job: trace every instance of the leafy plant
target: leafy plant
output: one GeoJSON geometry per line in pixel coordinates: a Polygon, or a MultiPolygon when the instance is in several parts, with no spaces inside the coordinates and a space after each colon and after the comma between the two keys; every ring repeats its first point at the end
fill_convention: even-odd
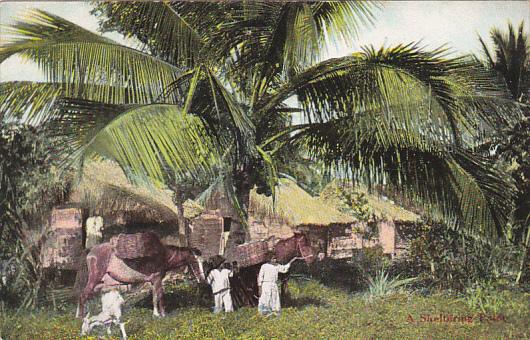
{"type": "Polygon", "coordinates": [[[482,312],[482,313],[497,314],[504,310],[508,309],[512,307],[506,291],[500,289],[489,283],[480,283],[466,289],[463,299],[469,307],[482,312]]]}
{"type": "Polygon", "coordinates": [[[7,286],[8,290],[1,298],[25,308],[35,307],[39,298],[42,294],[43,283],[43,273],[40,263],[40,252],[45,231],[43,227],[53,205],[61,201],[67,193],[69,180],[59,176],[53,165],[58,161],[52,151],[55,145],[53,139],[49,138],[46,131],[38,129],[32,126],[20,126],[0,124],[0,212],[0,259],[15,266],[16,274],[8,278],[9,282],[7,286]]]}
{"type": "Polygon", "coordinates": [[[516,31],[511,23],[508,24],[508,32],[503,32],[495,27],[491,29],[490,36],[495,50],[491,53],[483,39],[479,37],[485,59],[485,64],[488,68],[497,72],[510,92],[513,99],[520,102],[524,102],[528,100],[528,92],[530,88],[530,76],[529,72],[530,58],[530,46],[528,40],[528,36],[525,32],[524,27],[524,20],[519,25],[516,31]]]}
{"type": "Polygon", "coordinates": [[[400,279],[399,276],[393,278],[389,277],[389,273],[382,270],[372,277],[368,277],[368,290],[366,294],[366,298],[371,301],[375,299],[384,297],[395,293],[401,291],[408,285],[416,281],[416,278],[408,278],[400,279]]]}
{"type": "Polygon", "coordinates": [[[491,242],[455,229],[450,228],[445,224],[429,222],[431,223],[402,226],[400,232],[409,241],[409,247],[406,253],[394,262],[389,269],[394,274],[404,274],[419,277],[415,285],[423,288],[435,288],[462,291],[478,283],[497,282],[514,282],[522,249],[504,240],[491,242]]]}

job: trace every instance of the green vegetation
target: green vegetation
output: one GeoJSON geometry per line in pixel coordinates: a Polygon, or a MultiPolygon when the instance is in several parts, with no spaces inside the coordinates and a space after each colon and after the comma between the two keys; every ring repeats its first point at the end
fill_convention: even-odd
{"type": "Polygon", "coordinates": [[[8,277],[9,285],[5,287],[0,285],[0,302],[27,308],[32,308],[36,307],[38,299],[44,292],[43,272],[40,263],[40,251],[44,235],[44,230],[40,228],[49,216],[52,207],[63,199],[68,191],[68,182],[61,181],[56,166],[57,160],[53,153],[56,141],[47,137],[47,131],[27,125],[4,124],[0,120],[0,261],[7,263],[17,269],[8,277]]]}
{"type": "MultiPolygon", "coordinates": [[[[176,338],[193,339],[288,339],[294,336],[307,339],[337,337],[350,338],[433,338],[437,339],[456,338],[528,338],[530,334],[527,317],[530,312],[528,301],[530,294],[507,291],[499,294],[497,309],[483,311],[479,308],[470,307],[461,299],[441,294],[426,297],[414,294],[397,293],[370,303],[360,295],[349,295],[340,290],[327,288],[313,281],[291,281],[292,300],[289,306],[283,309],[280,318],[262,318],[254,308],[244,308],[227,315],[213,315],[194,286],[184,286],[169,296],[168,300],[177,304],[168,317],[163,319],[154,319],[149,308],[136,307],[125,311],[126,329],[131,339],[172,339],[176,338]],[[441,322],[437,321],[422,321],[422,315],[425,320],[436,317],[443,316],[465,317],[464,321],[441,322]],[[185,300],[178,303],[179,297],[185,300]]],[[[73,310],[57,313],[44,310],[35,313],[15,315],[4,312],[0,318],[0,336],[6,339],[71,339],[79,336],[81,321],[73,318],[73,310]]],[[[117,328],[113,334],[116,339],[118,335],[117,328]]]]}
{"type": "Polygon", "coordinates": [[[40,123],[52,119],[56,131],[73,149],[61,153],[70,164],[81,166],[85,160],[102,157],[116,161],[132,179],[146,177],[177,189],[182,182],[195,181],[199,187],[220,181],[243,217],[248,207],[250,191],[256,186],[259,194],[275,192],[278,169],[297,171],[296,167],[283,166],[297,155],[322,163],[330,173],[343,172],[368,185],[384,183],[406,194],[432,215],[466,229],[494,237],[501,234],[512,210],[513,186],[505,181],[502,172],[472,150],[470,141],[483,138],[476,128],[480,123],[493,131],[512,124],[521,114],[519,107],[502,99],[504,92],[474,58],[450,56],[445,48],[429,50],[413,42],[386,47],[365,46],[345,57],[322,60],[331,42],[352,46],[360,28],[371,25],[376,3],[361,1],[337,2],[279,2],[253,1],[204,3],[190,2],[100,2],[93,9],[102,30],[119,32],[141,42],[148,53],[123,46],[50,13],[34,11],[5,30],[7,38],[0,51],[0,62],[14,55],[20,55],[36,62],[44,72],[47,82],[32,84],[21,82],[2,83],[0,89],[5,119],[40,123]],[[302,124],[293,124],[292,113],[300,113],[302,124]]]}
{"type": "Polygon", "coordinates": [[[390,278],[388,272],[381,271],[373,277],[369,277],[368,280],[369,284],[367,293],[366,294],[366,298],[371,301],[378,298],[381,298],[400,292],[404,293],[407,285],[408,285],[416,280],[416,278],[412,278],[400,279],[398,275],[396,278],[390,278]]]}
{"type": "MultiPolygon", "coordinates": [[[[40,265],[41,229],[52,207],[67,201],[69,192],[82,197],[82,205],[113,208],[118,200],[135,210],[139,203],[150,205],[147,215],[179,225],[183,242],[192,200],[204,201],[221,186],[242,218],[233,225],[244,225],[251,204],[263,216],[275,215],[294,224],[323,225],[361,221],[372,227],[374,218],[403,222],[409,227],[407,253],[393,261],[383,255],[381,247],[365,248],[348,261],[325,260],[317,267],[300,269],[281,317],[263,319],[255,309],[244,308],[230,315],[213,315],[208,308],[211,300],[204,287],[183,284],[169,287],[170,317],[156,320],[142,303],[125,311],[130,338],[305,338],[323,337],[446,338],[528,338],[529,293],[521,291],[530,278],[529,171],[530,167],[529,46],[524,27],[491,30],[492,52],[480,37],[485,57],[450,55],[445,48],[428,50],[413,42],[384,47],[364,46],[344,57],[322,60],[330,42],[352,47],[360,28],[371,25],[375,4],[367,1],[329,2],[174,2],[102,2],[93,4],[102,31],[116,31],[143,44],[141,49],[129,48],[47,12],[35,10],[3,30],[0,63],[15,55],[34,61],[45,75],[46,82],[0,82],[0,260],[17,266],[7,285],[0,285],[0,337],[8,339],[39,339],[76,338],[81,321],[73,319],[72,301],[57,301],[40,265]],[[410,211],[384,201],[375,191],[386,195],[410,211]],[[313,191],[313,197],[297,187],[297,180],[313,191]],[[440,316],[456,316],[460,321],[436,320],[440,316]],[[72,172],[78,173],[81,181],[72,181],[72,172]],[[108,177],[97,181],[95,174],[108,177]]],[[[362,238],[373,239],[377,230],[366,227],[362,238]]]]}

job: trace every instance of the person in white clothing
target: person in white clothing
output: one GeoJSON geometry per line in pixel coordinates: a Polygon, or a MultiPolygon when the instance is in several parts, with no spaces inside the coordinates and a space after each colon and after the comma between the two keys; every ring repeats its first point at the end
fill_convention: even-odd
{"type": "Polygon", "coordinates": [[[278,273],[287,273],[292,263],[299,258],[295,257],[285,265],[278,264],[277,259],[275,254],[270,254],[270,263],[266,263],[261,266],[258,276],[258,288],[259,294],[258,311],[263,315],[268,315],[272,313],[276,314],[280,312],[281,308],[280,298],[277,281],[278,279],[278,273]]]}
{"type": "Polygon", "coordinates": [[[207,282],[211,285],[214,298],[215,307],[214,308],[214,313],[218,313],[222,311],[224,305],[224,312],[233,312],[233,306],[230,289],[230,283],[229,278],[233,276],[233,272],[230,268],[230,266],[227,262],[222,265],[222,269],[213,269],[209,274],[207,278],[207,282]]]}
{"type": "Polygon", "coordinates": [[[122,339],[126,340],[127,336],[124,325],[126,324],[121,320],[122,310],[122,306],[125,302],[118,290],[112,290],[103,294],[101,299],[102,303],[102,309],[101,313],[91,317],[89,312],[83,321],[81,335],[86,335],[90,333],[95,326],[106,326],[108,335],[111,335],[111,326],[114,324],[119,326],[122,335],[122,339]]]}

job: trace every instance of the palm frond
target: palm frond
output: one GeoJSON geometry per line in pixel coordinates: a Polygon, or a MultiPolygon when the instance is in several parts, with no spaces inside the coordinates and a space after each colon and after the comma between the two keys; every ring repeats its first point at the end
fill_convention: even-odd
{"type": "Polygon", "coordinates": [[[19,121],[24,121],[27,123],[37,125],[50,116],[56,101],[61,96],[62,92],[59,87],[54,84],[46,83],[18,82],[8,82],[4,83],[0,83],[0,121],[8,122],[19,121]]]}
{"type": "MultiPolygon", "coordinates": [[[[0,119],[7,121],[18,122],[27,124],[38,125],[43,123],[48,120],[56,118],[56,109],[63,98],[75,98],[85,100],[101,102],[105,102],[110,104],[121,105],[136,103],[131,88],[111,86],[104,84],[88,84],[81,87],[75,88],[64,83],[38,82],[38,83],[23,81],[21,82],[16,81],[10,82],[0,83],[0,119]]],[[[168,102],[173,102],[171,97],[178,93],[182,93],[184,89],[176,88],[172,88],[169,98],[165,96],[158,98],[157,102],[161,103],[168,102]]]]}
{"type": "Polygon", "coordinates": [[[218,52],[213,53],[222,59],[216,59],[224,64],[225,73],[240,90],[248,93],[251,103],[255,103],[257,98],[263,96],[267,87],[277,82],[278,78],[291,75],[319,60],[330,42],[351,42],[354,38],[358,27],[371,23],[371,11],[375,3],[370,1],[329,2],[325,3],[311,2],[276,2],[254,1],[255,2],[230,3],[229,9],[231,16],[220,25],[218,30],[209,31],[211,44],[210,48],[218,52]],[[332,24],[333,20],[337,20],[338,24],[332,24]]]}
{"type": "Polygon", "coordinates": [[[494,70],[500,75],[511,95],[513,100],[522,101],[522,96],[526,95],[529,87],[530,79],[528,64],[530,48],[528,44],[528,36],[524,30],[524,21],[520,23],[516,33],[512,24],[508,23],[508,32],[504,32],[497,28],[493,28],[490,32],[490,37],[493,43],[494,51],[492,55],[481,37],[479,37],[479,42],[481,43],[483,51],[486,57],[485,63],[487,68],[494,70]]]}
{"type": "Polygon", "coordinates": [[[68,92],[75,90],[82,92],[85,85],[108,85],[101,88],[100,101],[111,101],[115,93],[111,90],[116,87],[121,88],[127,88],[132,97],[131,101],[138,103],[150,103],[161,94],[166,86],[173,82],[181,71],[179,68],[136,50],[116,44],[110,40],[86,30],[66,20],[43,11],[33,10],[25,20],[19,21],[6,29],[8,37],[7,41],[0,49],[0,62],[13,55],[18,54],[36,62],[46,77],[51,82],[63,84],[68,92]]]}
{"type": "Polygon", "coordinates": [[[200,52],[204,43],[203,39],[181,11],[176,10],[170,2],[102,2],[97,5],[93,12],[99,16],[105,18],[102,28],[104,31],[115,29],[129,37],[135,37],[145,45],[153,55],[175,65],[188,66],[194,66],[197,60],[201,59],[200,52]],[[119,17],[119,24],[115,21],[119,17]]]}
{"type": "Polygon", "coordinates": [[[424,207],[423,213],[473,233],[497,236],[501,234],[512,212],[513,204],[513,185],[501,171],[494,168],[490,161],[459,148],[447,149],[446,144],[439,140],[413,130],[394,126],[383,120],[378,120],[373,115],[355,119],[349,118],[334,119],[326,123],[314,123],[312,128],[303,129],[292,141],[308,146],[313,159],[323,159],[329,166],[333,166],[345,174],[349,174],[356,181],[364,183],[372,187],[393,187],[404,198],[424,207]]]}
{"type": "Polygon", "coordinates": [[[246,158],[257,154],[255,146],[255,130],[252,122],[243,108],[232,93],[224,85],[214,73],[214,72],[205,66],[200,65],[187,73],[186,77],[181,79],[181,84],[175,84],[176,87],[182,85],[186,90],[185,98],[183,102],[184,112],[189,112],[202,118],[215,136],[219,139],[224,139],[229,138],[234,141],[233,153],[239,157],[238,161],[242,163],[246,161],[246,158]]]}
{"type": "Polygon", "coordinates": [[[316,2],[311,5],[313,10],[318,29],[321,33],[320,36],[322,41],[321,46],[327,45],[324,38],[329,38],[333,44],[345,43],[347,44],[354,40],[358,36],[361,29],[365,27],[370,27],[374,21],[374,10],[380,7],[379,2],[369,1],[332,1],[328,2],[316,2]]]}
{"type": "Polygon", "coordinates": [[[215,143],[204,123],[199,117],[184,113],[179,106],[166,104],[138,105],[112,105],[69,99],[61,104],[61,118],[56,121],[58,134],[64,137],[67,144],[75,150],[70,157],[70,162],[80,162],[88,158],[104,158],[113,160],[133,175],[145,176],[161,182],[165,182],[167,170],[175,173],[176,180],[190,178],[201,180],[213,177],[219,162],[219,150],[221,146],[215,143]]]}
{"type": "Polygon", "coordinates": [[[473,108],[464,99],[475,95],[474,80],[470,79],[475,66],[469,60],[461,58],[451,59],[446,57],[446,49],[427,51],[414,44],[408,44],[386,49],[365,48],[364,52],[341,58],[327,60],[312,67],[294,77],[282,86],[272,95],[264,98],[259,104],[258,116],[266,118],[269,111],[276,107],[291,95],[296,94],[303,105],[307,122],[322,122],[335,117],[345,116],[358,111],[375,110],[400,119],[404,125],[415,119],[427,120],[438,125],[448,125],[453,142],[460,142],[460,129],[465,128],[469,133],[473,133],[477,116],[481,113],[476,107],[479,103],[475,103],[473,108]]]}

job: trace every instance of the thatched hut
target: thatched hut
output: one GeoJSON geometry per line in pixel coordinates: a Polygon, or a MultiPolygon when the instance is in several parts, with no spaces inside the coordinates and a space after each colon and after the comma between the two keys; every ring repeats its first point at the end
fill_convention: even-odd
{"type": "MultiPolygon", "coordinates": [[[[184,245],[185,231],[179,230],[178,219],[178,211],[172,200],[173,191],[153,186],[138,186],[131,184],[122,170],[116,163],[109,161],[99,161],[86,164],[79,183],[73,185],[71,193],[68,199],[64,204],[53,209],[50,220],[47,226],[48,236],[42,253],[44,266],[61,269],[72,269],[77,267],[75,259],[79,258],[84,248],[89,248],[98,243],[108,241],[111,236],[121,233],[133,233],[145,231],[155,231],[166,244],[184,245]]],[[[184,215],[190,218],[202,213],[202,208],[190,201],[186,203],[184,215]]]]}
{"type": "Polygon", "coordinates": [[[267,239],[272,238],[279,239],[291,237],[296,230],[305,232],[310,238],[314,246],[318,247],[320,251],[329,255],[330,240],[338,235],[351,236],[351,226],[357,221],[355,217],[341,212],[332,205],[312,196],[293,181],[288,179],[281,179],[276,191],[275,199],[257,194],[254,190],[251,194],[249,213],[249,230],[251,240],[267,239]]]}
{"type": "Polygon", "coordinates": [[[190,243],[200,249],[209,256],[222,255],[230,258],[231,251],[234,247],[244,242],[266,240],[273,244],[277,241],[292,236],[295,231],[302,231],[309,236],[314,246],[327,255],[334,258],[349,258],[359,249],[381,245],[384,254],[393,255],[398,253],[404,245],[397,227],[404,224],[416,223],[419,217],[387,200],[378,196],[365,192],[371,212],[371,219],[367,222],[359,221],[352,212],[341,211],[341,202],[328,192],[335,192],[334,182],[324,189],[322,197],[313,197],[290,179],[281,179],[277,187],[274,199],[260,194],[253,190],[250,195],[248,230],[237,222],[238,217],[225,194],[220,190],[214,193],[206,202],[204,212],[191,222],[190,243]],[[371,239],[366,239],[362,234],[371,227],[375,236],[371,239]]]}
{"type": "Polygon", "coordinates": [[[271,246],[278,240],[291,237],[296,230],[312,230],[308,234],[315,245],[325,252],[327,248],[327,236],[331,231],[348,229],[355,221],[355,217],[344,214],[307,193],[292,180],[282,179],[276,189],[275,199],[257,193],[255,189],[251,191],[248,213],[248,229],[239,221],[240,217],[233,208],[227,195],[221,190],[217,190],[206,200],[204,212],[190,222],[190,244],[198,248],[207,256],[222,255],[230,259],[234,252],[237,245],[247,242],[267,240],[271,246]]]}
{"type": "Polygon", "coordinates": [[[371,193],[363,186],[356,186],[354,189],[351,183],[347,183],[335,181],[324,188],[321,193],[319,199],[328,204],[332,205],[343,212],[351,214],[351,210],[344,206],[339,193],[339,186],[346,186],[346,189],[358,194],[361,194],[366,203],[370,216],[369,221],[358,222],[352,226],[353,228],[352,237],[354,248],[360,249],[377,245],[381,246],[384,254],[388,254],[392,256],[398,255],[407,248],[407,242],[402,232],[405,226],[409,226],[415,224],[420,223],[420,216],[399,206],[389,199],[385,197],[371,193]],[[367,239],[363,235],[367,231],[371,231],[376,237],[367,239]]]}

